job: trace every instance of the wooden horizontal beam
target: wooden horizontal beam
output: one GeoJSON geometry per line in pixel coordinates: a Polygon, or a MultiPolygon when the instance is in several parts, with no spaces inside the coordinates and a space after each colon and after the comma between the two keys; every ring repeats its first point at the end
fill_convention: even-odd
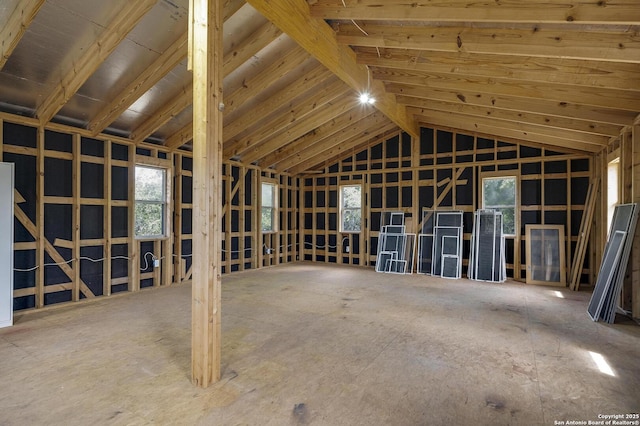
{"type": "Polygon", "coordinates": [[[634,63],[610,62],[564,58],[550,58],[526,56],[513,56],[469,53],[465,52],[447,52],[385,48],[381,49],[369,48],[356,48],[358,62],[369,66],[439,73],[455,73],[459,75],[517,79],[531,81],[555,83],[626,90],[640,90],[640,66],[634,63]]]}
{"type": "Polygon", "coordinates": [[[545,99],[525,98],[507,95],[487,93],[486,91],[464,90],[445,90],[391,83],[387,85],[387,90],[398,95],[399,102],[408,105],[423,106],[422,102],[431,100],[488,107],[550,115],[567,118],[574,118],[589,121],[593,121],[622,126],[630,124],[635,114],[634,112],[615,109],[611,109],[545,99]]]}
{"type": "Polygon", "coordinates": [[[640,63],[640,34],[631,28],[609,30],[587,29],[581,30],[533,25],[523,28],[494,28],[461,26],[410,26],[359,24],[362,31],[355,26],[341,23],[338,28],[337,39],[339,43],[355,46],[410,49],[431,51],[475,53],[516,56],[562,58],[636,63],[640,63]]]}
{"type": "Polygon", "coordinates": [[[376,78],[386,82],[399,83],[407,86],[428,87],[426,88],[459,91],[477,91],[490,94],[549,100],[560,102],[594,106],[596,107],[640,112],[640,92],[581,86],[575,86],[551,83],[531,82],[519,80],[466,76],[460,76],[456,74],[428,73],[416,71],[382,69],[376,68],[372,70],[372,75],[376,78]]]}
{"type": "Polygon", "coordinates": [[[640,5],[634,0],[623,0],[614,2],[604,1],[574,0],[567,2],[555,2],[547,0],[528,0],[524,2],[481,2],[466,0],[408,2],[404,0],[344,0],[322,0],[311,6],[311,15],[317,18],[337,20],[386,20],[454,22],[512,22],[535,23],[541,22],[558,23],[603,23],[633,25],[640,21],[640,5]]]}
{"type": "Polygon", "coordinates": [[[98,68],[142,18],[157,2],[157,0],[140,0],[133,2],[128,2],[122,6],[117,15],[94,41],[84,52],[80,58],[71,65],[70,69],[64,70],[62,80],[37,108],[37,115],[42,124],[50,121],[54,116],[69,100],[98,68]]]}
{"type": "Polygon", "coordinates": [[[320,19],[315,19],[310,16],[308,4],[303,0],[247,0],[250,4],[264,16],[279,27],[320,62],[357,92],[361,93],[368,90],[372,93],[376,100],[376,108],[385,114],[393,121],[410,134],[417,137],[419,133],[418,125],[407,115],[403,106],[397,104],[394,97],[386,93],[383,86],[377,82],[369,80],[368,68],[356,62],[354,52],[346,46],[339,45],[334,32],[328,24],[320,19]]]}
{"type": "Polygon", "coordinates": [[[1,71],[15,48],[18,44],[27,29],[45,2],[45,0],[24,0],[16,3],[16,6],[0,31],[0,69],[1,71]]]}

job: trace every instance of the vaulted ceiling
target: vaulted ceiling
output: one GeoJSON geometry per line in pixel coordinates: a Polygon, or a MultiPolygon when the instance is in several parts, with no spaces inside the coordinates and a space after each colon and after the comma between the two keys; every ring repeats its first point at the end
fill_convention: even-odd
{"type": "MultiPolygon", "coordinates": [[[[575,0],[568,2],[545,0],[474,2],[466,0],[432,0],[415,3],[393,0],[225,0],[224,5],[224,156],[294,174],[306,172],[379,136],[402,130],[417,136],[420,125],[432,125],[580,151],[597,152],[640,114],[640,3],[636,0],[575,0]],[[359,103],[359,93],[369,90],[377,101],[372,105],[359,103]]],[[[34,117],[43,125],[51,121],[81,128],[93,135],[106,134],[188,150],[192,132],[192,77],[186,68],[188,0],[3,0],[0,5],[0,111],[34,117]]]]}

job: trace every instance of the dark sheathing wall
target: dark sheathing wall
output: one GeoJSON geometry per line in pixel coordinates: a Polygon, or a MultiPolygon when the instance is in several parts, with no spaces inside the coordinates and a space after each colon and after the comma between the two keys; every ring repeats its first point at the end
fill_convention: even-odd
{"type": "MultiPolygon", "coordinates": [[[[169,153],[151,146],[135,147],[125,141],[112,141],[82,137],[69,129],[68,133],[41,129],[0,119],[2,161],[14,163],[16,176],[14,304],[15,310],[38,308],[64,302],[71,302],[149,287],[165,286],[190,280],[192,261],[192,159],[190,153],[181,151],[169,153]],[[133,194],[131,190],[134,168],[137,163],[166,167],[171,176],[170,237],[163,240],[138,240],[131,235],[133,194]],[[160,267],[154,269],[152,255],[160,259],[160,267]]],[[[298,260],[298,179],[234,162],[225,162],[223,168],[222,202],[223,206],[223,245],[222,272],[227,273],[298,260]],[[260,231],[259,197],[260,183],[264,178],[277,183],[279,191],[279,227],[276,233],[264,234],[260,231]],[[268,255],[264,247],[274,248],[268,255]]]]}
{"type": "MultiPolygon", "coordinates": [[[[509,276],[524,280],[526,276],[525,224],[560,224],[565,226],[567,253],[566,265],[570,265],[577,238],[591,173],[592,156],[569,153],[434,128],[422,128],[420,140],[413,141],[405,132],[373,142],[337,163],[327,164],[322,173],[304,178],[302,207],[304,248],[303,258],[311,261],[373,266],[375,261],[381,214],[385,211],[404,211],[409,232],[419,233],[422,209],[459,210],[464,211],[464,274],[468,260],[474,210],[481,208],[480,189],[482,173],[504,172],[518,176],[520,201],[517,237],[507,239],[507,271],[509,276]],[[361,182],[364,191],[363,228],[359,234],[339,233],[339,209],[337,199],[340,184],[361,182]]],[[[589,280],[589,263],[586,259],[583,279],[589,280]]]]}

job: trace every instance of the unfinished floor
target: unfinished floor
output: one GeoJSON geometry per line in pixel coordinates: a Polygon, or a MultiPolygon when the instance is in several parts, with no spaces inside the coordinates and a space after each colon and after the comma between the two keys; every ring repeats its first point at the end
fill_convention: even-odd
{"type": "Polygon", "coordinates": [[[370,269],[301,263],[230,275],[223,278],[223,316],[222,381],[203,391],[190,383],[190,286],[182,285],[36,313],[17,315],[15,327],[0,330],[0,425],[74,424],[143,425],[147,424],[258,425],[316,424],[321,425],[532,425],[571,420],[598,420],[599,415],[637,413],[640,408],[640,327],[628,321],[610,325],[591,322],[586,313],[589,294],[513,283],[495,284],[427,277],[378,274],[370,269]],[[608,374],[600,371],[590,352],[601,354],[613,370],[608,374]]]}

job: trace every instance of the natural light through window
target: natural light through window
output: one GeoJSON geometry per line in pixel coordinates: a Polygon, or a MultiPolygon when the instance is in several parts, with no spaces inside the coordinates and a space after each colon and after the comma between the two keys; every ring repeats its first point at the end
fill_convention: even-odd
{"type": "Polygon", "coordinates": [[[499,176],[497,177],[486,177],[482,179],[482,201],[483,209],[493,209],[502,212],[503,218],[503,233],[506,235],[515,235],[517,226],[516,211],[517,200],[516,193],[517,180],[515,176],[499,176]]]}
{"type": "Polygon", "coordinates": [[[161,168],[142,166],[135,166],[135,213],[134,230],[136,238],[161,238],[166,236],[167,188],[167,170],[161,168]]]}
{"type": "Polygon", "coordinates": [[[341,229],[342,232],[360,232],[362,219],[361,211],[362,197],[361,185],[346,185],[340,187],[340,207],[341,229]]]}
{"type": "Polygon", "coordinates": [[[615,377],[615,374],[605,359],[601,354],[595,352],[589,351],[589,353],[596,364],[601,373],[614,377],[615,377]]]}
{"type": "Polygon", "coordinates": [[[554,291],[554,295],[559,298],[564,298],[564,295],[559,291],[554,291]]]}
{"type": "Polygon", "coordinates": [[[263,232],[273,232],[277,231],[276,217],[277,195],[277,184],[264,182],[263,181],[261,189],[261,228],[263,232]]]}

